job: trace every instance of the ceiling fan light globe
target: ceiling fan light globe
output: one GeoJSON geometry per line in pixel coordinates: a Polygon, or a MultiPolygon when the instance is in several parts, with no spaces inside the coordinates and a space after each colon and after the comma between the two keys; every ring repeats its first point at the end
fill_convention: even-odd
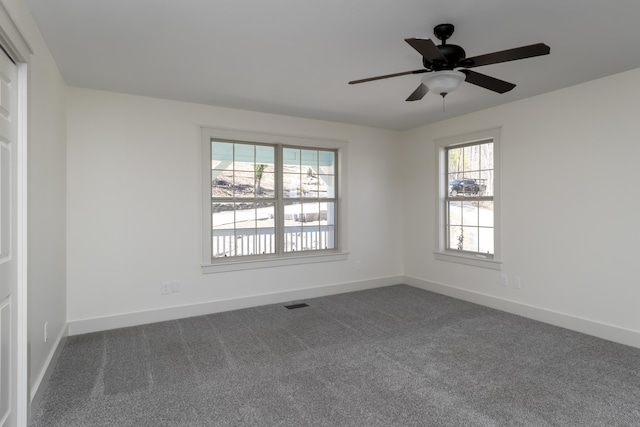
{"type": "Polygon", "coordinates": [[[457,89],[460,84],[465,80],[465,74],[459,71],[451,70],[443,70],[427,74],[422,79],[422,83],[428,88],[430,92],[442,95],[443,97],[447,94],[452,92],[457,89]]]}

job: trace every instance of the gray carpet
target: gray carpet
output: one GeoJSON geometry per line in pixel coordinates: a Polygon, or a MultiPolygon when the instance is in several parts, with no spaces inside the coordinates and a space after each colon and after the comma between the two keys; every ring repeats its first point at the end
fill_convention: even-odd
{"type": "Polygon", "coordinates": [[[407,286],[402,285],[306,300],[310,307],[288,310],[280,304],[71,337],[67,342],[32,426],[489,426],[640,426],[640,349],[628,347],[407,286]]]}

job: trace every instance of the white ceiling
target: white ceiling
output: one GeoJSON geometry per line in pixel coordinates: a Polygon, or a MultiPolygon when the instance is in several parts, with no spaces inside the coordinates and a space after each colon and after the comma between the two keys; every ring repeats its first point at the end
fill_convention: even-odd
{"type": "Polygon", "coordinates": [[[280,0],[124,0],[97,1],[77,0],[26,0],[68,85],[234,108],[403,130],[640,67],[640,1],[636,0],[280,0]],[[347,85],[350,80],[421,68],[421,56],[403,40],[408,37],[433,38],[433,26],[442,23],[453,23],[457,29],[449,42],[464,47],[468,57],[540,42],[550,45],[551,55],[476,68],[480,72],[517,84],[513,91],[501,95],[464,82],[458,90],[448,95],[444,113],[441,97],[429,93],[419,102],[404,101],[419,84],[421,75],[410,75],[356,85],[347,85]]]}

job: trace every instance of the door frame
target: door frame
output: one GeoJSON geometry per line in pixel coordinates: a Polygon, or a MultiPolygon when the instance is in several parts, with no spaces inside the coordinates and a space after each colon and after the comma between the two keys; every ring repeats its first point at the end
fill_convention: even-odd
{"type": "Polygon", "coordinates": [[[15,417],[17,426],[27,426],[29,421],[29,364],[28,341],[27,261],[27,156],[28,106],[29,66],[30,59],[33,52],[2,2],[0,2],[0,47],[16,65],[17,71],[17,89],[18,95],[17,104],[17,138],[16,142],[17,156],[17,245],[14,253],[17,258],[17,292],[16,297],[17,323],[16,327],[17,339],[17,356],[16,365],[17,373],[15,417]]]}

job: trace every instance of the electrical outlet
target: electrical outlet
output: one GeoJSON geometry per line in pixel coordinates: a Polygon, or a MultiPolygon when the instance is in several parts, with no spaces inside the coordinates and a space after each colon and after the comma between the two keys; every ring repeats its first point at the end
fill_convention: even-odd
{"type": "Polygon", "coordinates": [[[48,321],[44,323],[44,342],[46,343],[48,340],[48,321]]]}
{"type": "Polygon", "coordinates": [[[516,289],[521,289],[521,281],[520,277],[515,276],[513,280],[513,287],[516,289]]]}
{"type": "Polygon", "coordinates": [[[508,275],[504,274],[502,274],[501,277],[501,285],[505,287],[508,286],[508,275]]]}
{"type": "Polygon", "coordinates": [[[171,283],[170,289],[171,287],[171,293],[179,293],[181,290],[181,285],[180,281],[176,280],[173,280],[169,283],[171,283]]]}
{"type": "Polygon", "coordinates": [[[171,282],[161,282],[161,294],[166,295],[171,293],[171,282]]]}

